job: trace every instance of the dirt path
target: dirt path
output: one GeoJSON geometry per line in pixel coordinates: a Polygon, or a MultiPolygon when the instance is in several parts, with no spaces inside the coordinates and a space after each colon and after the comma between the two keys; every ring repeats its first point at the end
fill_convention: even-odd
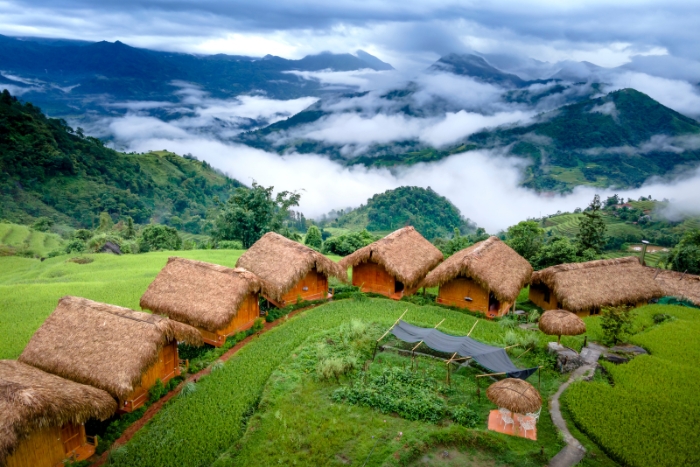
{"type": "MultiPolygon", "coordinates": [[[[196,382],[202,377],[211,373],[211,364],[208,367],[196,373],[189,376],[174,389],[149,407],[142,417],[137,421],[128,427],[118,439],[112,444],[111,449],[124,445],[144,426],[158,413],[167,402],[178,394],[187,383],[192,382],[196,382]]],[[[271,323],[265,323],[263,330],[246,338],[239,342],[221,356],[218,361],[225,362],[235,355],[239,350],[252,340],[257,338],[263,333],[279,325],[286,323],[288,319],[293,317],[300,313],[319,306],[318,304],[296,310],[283,317],[278,319],[271,323]]],[[[109,450],[103,453],[90,467],[101,467],[106,463],[109,450]]]]}
{"type": "Polygon", "coordinates": [[[575,370],[567,381],[561,385],[550,401],[550,412],[551,418],[556,427],[560,430],[567,445],[549,461],[548,467],[571,467],[577,464],[584,458],[586,451],[579,441],[571,434],[561,413],[559,397],[569,386],[573,382],[580,378],[592,375],[595,371],[597,365],[597,361],[601,354],[601,348],[592,344],[581,351],[581,355],[587,363],[575,370]]]}

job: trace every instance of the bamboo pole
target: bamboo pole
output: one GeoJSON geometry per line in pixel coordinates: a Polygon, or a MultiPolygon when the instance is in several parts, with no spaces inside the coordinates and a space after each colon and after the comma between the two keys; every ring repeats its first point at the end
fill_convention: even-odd
{"type": "Polygon", "coordinates": [[[500,372],[502,373],[494,373],[488,374],[476,375],[475,378],[485,377],[494,376],[505,375],[508,373],[504,372],[500,372]]]}
{"type": "Polygon", "coordinates": [[[472,332],[475,328],[479,321],[478,318],[477,319],[467,335],[468,338],[472,332]]]}
{"type": "Polygon", "coordinates": [[[515,360],[517,360],[522,356],[531,350],[533,349],[531,348],[528,349],[517,357],[516,358],[515,360]]]}
{"type": "MultiPolygon", "coordinates": [[[[419,345],[423,343],[423,340],[420,340],[412,350],[412,351],[416,351],[415,350],[419,345]]],[[[443,319],[432,329],[437,329],[442,322],[444,322],[445,319],[443,319]]]]}
{"type": "Polygon", "coordinates": [[[407,312],[407,308],[403,313],[385,333],[378,339],[377,338],[377,342],[381,341],[384,337],[390,333],[392,329],[396,326],[406,313],[407,312]]]}

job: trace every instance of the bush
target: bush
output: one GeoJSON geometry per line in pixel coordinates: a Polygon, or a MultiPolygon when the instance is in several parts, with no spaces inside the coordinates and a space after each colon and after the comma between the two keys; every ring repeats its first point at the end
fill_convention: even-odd
{"type": "Polygon", "coordinates": [[[182,241],[176,229],[168,226],[157,224],[145,226],[138,239],[138,247],[140,252],[167,250],[179,250],[182,246],[182,241]]]}
{"type": "Polygon", "coordinates": [[[366,230],[359,232],[355,232],[329,238],[323,245],[323,252],[327,254],[335,254],[341,256],[346,256],[363,247],[364,247],[380,238],[371,234],[366,230]]]}
{"type": "Polygon", "coordinates": [[[323,241],[321,232],[317,226],[311,225],[308,229],[306,235],[304,243],[308,246],[315,249],[320,250],[322,247],[323,241]]]}
{"type": "Polygon", "coordinates": [[[91,252],[99,252],[108,241],[116,245],[121,249],[122,244],[124,241],[122,238],[110,233],[99,233],[91,238],[86,245],[86,249],[91,252]]]}
{"type": "Polygon", "coordinates": [[[606,345],[614,345],[624,340],[631,330],[634,317],[634,312],[631,311],[629,307],[613,307],[603,310],[600,323],[603,333],[603,340],[606,345]]]}
{"type": "Polygon", "coordinates": [[[54,221],[46,217],[40,217],[32,224],[31,229],[42,232],[47,232],[54,225],[54,221]]]}
{"type": "Polygon", "coordinates": [[[243,246],[242,242],[238,240],[222,240],[216,243],[216,249],[235,250],[242,250],[243,246]]]}
{"type": "Polygon", "coordinates": [[[264,329],[264,320],[260,318],[256,318],[252,327],[251,328],[252,333],[258,332],[264,329]]]}
{"type": "Polygon", "coordinates": [[[470,408],[466,407],[459,407],[454,409],[452,413],[452,417],[454,421],[463,426],[470,428],[476,427],[479,422],[479,416],[475,411],[470,408]]]}
{"type": "Polygon", "coordinates": [[[149,402],[155,402],[164,396],[168,392],[166,388],[160,379],[157,379],[155,384],[148,390],[149,396],[149,402]]]}
{"type": "Polygon", "coordinates": [[[64,249],[64,253],[68,254],[77,253],[83,253],[86,249],[86,243],[82,240],[77,238],[67,243],[64,249]]]}

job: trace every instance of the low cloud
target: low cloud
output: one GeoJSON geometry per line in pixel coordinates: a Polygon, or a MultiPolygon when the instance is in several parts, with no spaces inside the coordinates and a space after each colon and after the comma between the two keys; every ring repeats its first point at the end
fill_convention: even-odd
{"type": "Polygon", "coordinates": [[[613,83],[605,88],[605,92],[610,92],[619,89],[632,88],[644,93],[664,105],[685,115],[696,118],[700,117],[700,94],[697,87],[685,81],[654,76],[648,74],[636,72],[625,72],[621,73],[612,74],[609,78],[613,83]]]}

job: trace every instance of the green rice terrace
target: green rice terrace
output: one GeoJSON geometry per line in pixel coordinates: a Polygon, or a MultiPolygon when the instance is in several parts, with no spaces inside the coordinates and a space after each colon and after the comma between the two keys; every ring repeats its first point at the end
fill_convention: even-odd
{"type": "MultiPolygon", "coordinates": [[[[479,319],[467,312],[420,302],[394,301],[353,292],[331,302],[306,309],[248,342],[225,363],[213,362],[211,350],[198,350],[190,355],[196,368],[212,363],[211,373],[185,385],[127,444],[109,450],[107,465],[128,466],[366,465],[399,466],[543,466],[565,446],[544,402],[537,427],[536,441],[487,430],[489,412],[497,408],[485,395],[489,382],[474,377],[485,372],[474,364],[453,370],[448,384],[445,357],[421,344],[414,362],[410,356],[412,346],[388,335],[375,357],[375,341],[400,317],[414,325],[431,328],[440,323],[440,331],[454,335],[468,335],[482,343],[508,348],[509,357],[521,368],[542,367],[527,380],[539,390],[545,402],[569,376],[557,371],[556,358],[546,352],[546,344],[557,338],[517,327],[510,320],[492,321],[479,319]]],[[[700,419],[694,384],[700,377],[693,363],[700,359],[700,315],[697,309],[667,305],[651,305],[636,309],[629,342],[649,351],[620,366],[605,362],[589,381],[574,382],[562,396],[562,409],[570,430],[588,451],[579,465],[592,467],[698,465],[700,438],[694,422],[700,419]]],[[[16,359],[36,329],[53,310],[60,296],[75,295],[139,310],[139,298],[170,256],[176,255],[233,267],[241,250],[193,250],[118,256],[101,254],[65,255],[40,261],[14,256],[0,258],[0,358],[16,359]]],[[[599,341],[604,337],[599,315],[586,318],[587,334],[562,338],[562,344],[580,351],[585,342],[599,341]]],[[[534,310],[524,289],[517,306],[534,310]]]]}

